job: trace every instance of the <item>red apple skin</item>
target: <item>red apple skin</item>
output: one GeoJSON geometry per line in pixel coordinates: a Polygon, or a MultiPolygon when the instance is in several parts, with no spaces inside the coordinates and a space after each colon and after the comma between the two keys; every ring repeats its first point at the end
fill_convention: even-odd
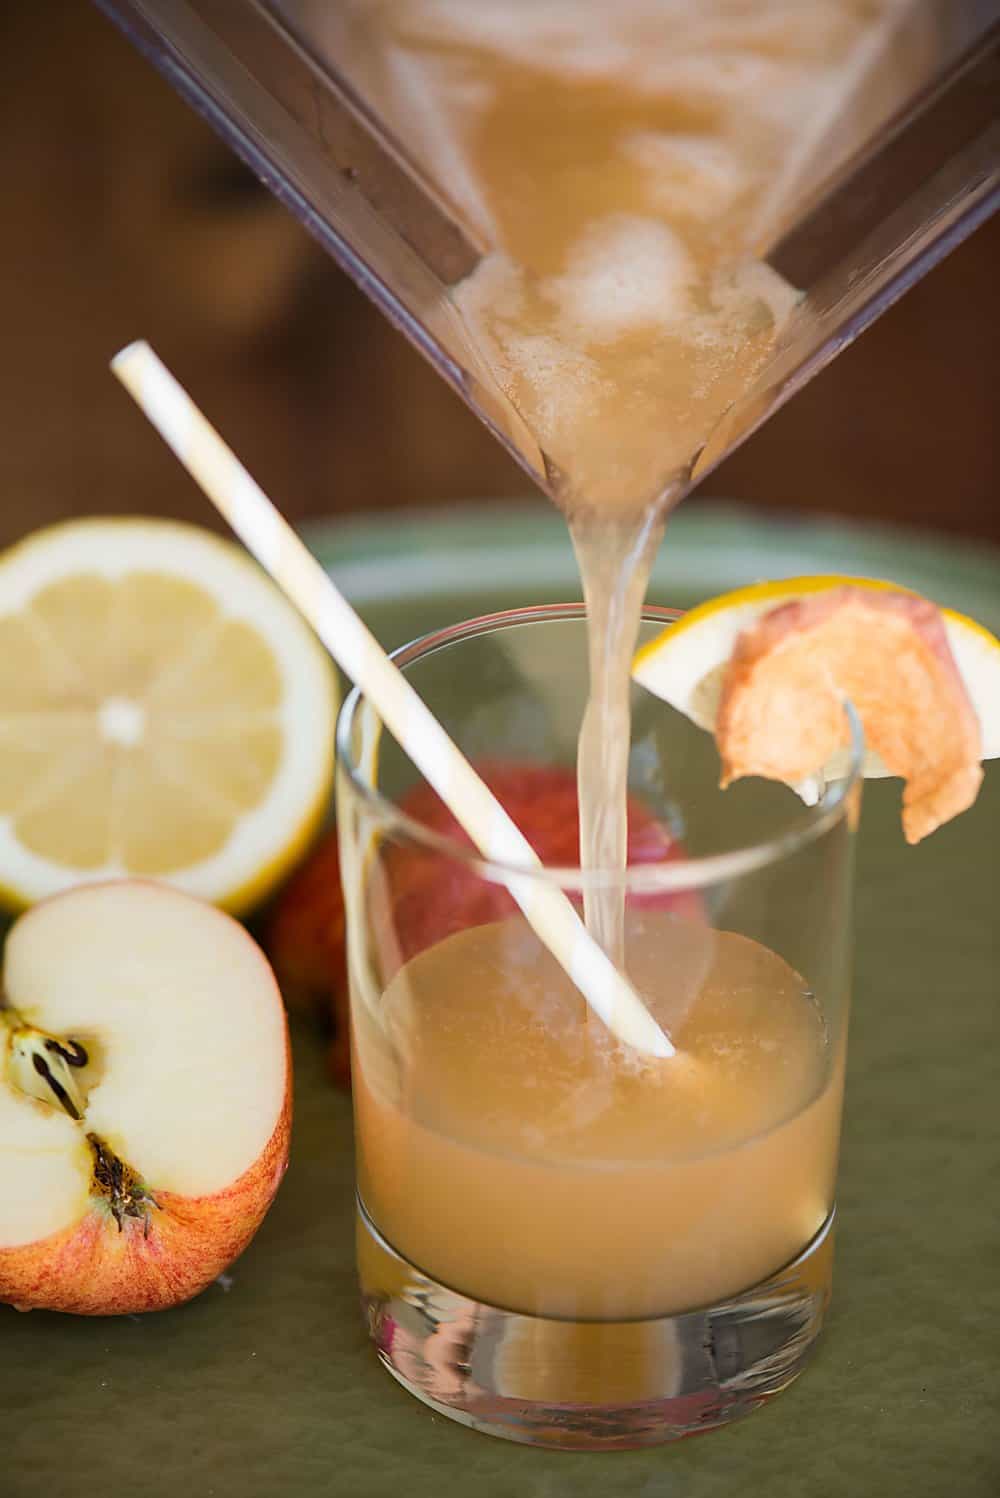
{"type": "MultiPolygon", "coordinates": [[[[286,998],[293,1007],[306,1004],[332,1011],[334,1031],[329,1057],[330,1074],[339,1085],[349,1085],[350,1067],[346,962],[346,930],[335,832],[326,835],[285,887],[267,924],[263,940],[286,998]]],[[[482,881],[456,861],[449,861],[411,845],[386,846],[383,866],[392,901],[394,931],[402,962],[455,931],[501,919],[517,908],[505,888],[482,881]]],[[[485,761],[475,766],[548,867],[571,867],[579,864],[578,801],[575,773],[567,768],[485,761]]],[[[637,798],[629,797],[628,863],[657,863],[683,857],[683,848],[637,798]]],[[[471,847],[469,839],[431,788],[421,784],[401,800],[401,809],[410,817],[444,836],[471,847]]],[[[705,919],[701,898],[696,892],[639,895],[630,902],[634,907],[669,910],[692,919],[705,919]]]]}
{"type": "Polygon", "coordinates": [[[208,1196],[189,1198],[167,1192],[154,1192],[158,1206],[150,1208],[148,1233],[143,1219],[125,1217],[121,1230],[102,1200],[95,1198],[86,1214],[75,1224],[38,1242],[0,1251],[0,1300],[20,1310],[43,1309],[86,1315],[130,1314],[166,1309],[194,1298],[219,1276],[247,1247],[268,1211],[287,1167],[291,1124],[291,1088],[286,1088],[285,1107],[260,1158],[225,1191],[208,1196]]]}
{"type": "MultiPolygon", "coordinates": [[[[43,1309],[86,1315],[129,1314],[166,1309],[192,1299],[204,1290],[246,1249],[269,1210],[288,1165],[292,1120],[292,1056],[287,1021],[283,1021],[284,1095],[282,1109],[269,1140],[255,1162],[223,1191],[198,1198],[157,1190],[154,1182],[146,1182],[158,1205],[150,1208],[148,1227],[144,1219],[124,1217],[121,1230],[102,1197],[95,1194],[82,1218],[66,1228],[33,1243],[0,1249],[0,1302],[21,1311],[43,1309]]],[[[153,880],[108,881],[106,886],[127,885],[156,884],[153,880]]],[[[279,1009],[284,1013],[274,971],[268,970],[279,1009]]],[[[216,917],[237,926],[232,917],[217,909],[216,917]]],[[[53,901],[73,897],[70,891],[48,897],[53,901]]],[[[194,899],[171,890],[173,899],[194,899]]]]}

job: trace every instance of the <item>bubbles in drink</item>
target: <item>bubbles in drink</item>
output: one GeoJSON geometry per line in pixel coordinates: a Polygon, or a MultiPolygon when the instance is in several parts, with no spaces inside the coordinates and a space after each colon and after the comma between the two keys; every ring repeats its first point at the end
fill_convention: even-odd
{"type": "Polygon", "coordinates": [[[628,335],[679,322],[692,311],[691,295],[696,279],[695,266],[680,237],[663,222],[634,215],[614,215],[588,225],[569,254],[565,274],[546,283],[545,294],[554,300],[565,328],[581,343],[607,344],[628,335]]]}

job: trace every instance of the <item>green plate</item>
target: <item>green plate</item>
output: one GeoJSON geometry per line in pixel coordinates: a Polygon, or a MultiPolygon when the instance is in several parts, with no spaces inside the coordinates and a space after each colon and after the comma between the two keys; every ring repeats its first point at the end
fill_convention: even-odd
{"type": "MultiPolygon", "coordinates": [[[[898,786],[877,782],[868,787],[859,856],[856,987],[841,1185],[835,1299],[827,1334],[813,1366],[795,1386],[749,1420],[702,1439],[652,1451],[595,1456],[543,1453],[479,1436],[427,1412],[378,1369],[358,1317],[353,1268],[350,1108],[323,1077],[321,1037],[305,1025],[296,1027],[296,1120],[291,1169],[273,1211],[231,1275],[188,1306],[150,1317],[88,1320],[0,1309],[0,1495],[4,1498],[88,1498],[97,1493],[214,1498],[483,1494],[487,1498],[665,1498],[890,1496],[992,1498],[999,1492],[996,1181],[997,828],[1000,817],[1000,771],[992,766],[977,807],[916,849],[905,848],[898,825],[898,786]]],[[[499,607],[575,596],[580,592],[561,521],[545,508],[527,507],[324,526],[310,533],[316,550],[385,642],[391,646],[445,621],[499,607]]],[[[1000,556],[985,549],[894,531],[774,519],[695,503],[672,522],[650,594],[656,602],[683,604],[759,577],[836,570],[892,577],[1000,628],[1000,556]]]]}
{"type": "MultiPolygon", "coordinates": [[[[307,537],[341,588],[368,619],[386,644],[396,645],[424,630],[501,608],[580,598],[580,583],[566,525],[550,504],[541,502],[469,507],[428,514],[394,513],[379,518],[313,525],[307,537]]],[[[681,507],[670,522],[654,566],[648,596],[653,603],[686,609],[706,598],[760,579],[833,572],[884,578],[911,587],[1000,631],[1000,550],[891,526],[862,526],[841,520],[817,521],[753,511],[747,507],[700,501],[681,507]]]]}

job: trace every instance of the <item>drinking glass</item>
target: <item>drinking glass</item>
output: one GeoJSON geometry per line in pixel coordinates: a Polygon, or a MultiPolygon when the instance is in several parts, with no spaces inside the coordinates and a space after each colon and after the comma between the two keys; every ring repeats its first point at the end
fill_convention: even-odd
{"type": "MultiPolygon", "coordinates": [[[[629,862],[625,870],[580,870],[576,834],[575,745],[587,693],[586,617],[581,605],[514,610],[445,628],[396,652],[395,660],[468,758],[482,770],[545,862],[527,877],[555,882],[581,910],[588,887],[624,914],[628,974],[678,1048],[668,1060],[641,1058],[610,1036],[520,916],[506,885],[516,872],[482,862],[357,689],[344,704],[338,730],[338,816],[348,936],[358,1187],[358,1257],[363,1307],[380,1361],[403,1386],[440,1413],[487,1432],[538,1445],[595,1450],[653,1444],[724,1424],[776,1394],[799,1373],[818,1339],[830,1294],[835,1184],[847,1029],[854,832],[859,811],[861,735],[849,707],[844,771],[809,807],[787,786],[752,778],[721,792],[715,741],[674,709],[635,686],[629,768],[629,862]]],[[[645,609],[640,644],[679,619],[673,610],[645,609]]]]}

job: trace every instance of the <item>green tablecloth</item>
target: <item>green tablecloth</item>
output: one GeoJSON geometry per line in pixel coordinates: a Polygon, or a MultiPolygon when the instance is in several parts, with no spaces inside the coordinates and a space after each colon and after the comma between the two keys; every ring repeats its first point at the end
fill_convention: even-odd
{"type": "MultiPolygon", "coordinates": [[[[401,1391],[377,1366],[357,1317],[352,1244],[352,1157],[349,1103],[324,1080],[321,1039],[305,1025],[295,1028],[296,1120],[291,1169],[272,1213],[228,1280],[179,1310],[142,1318],[86,1320],[0,1308],[0,1495],[4,1498],[89,1498],[99,1492],[157,1498],[307,1498],[311,1495],[482,1494],[486,1498],[755,1495],[992,1498],[1000,1491],[997,1182],[997,1002],[1000,997],[1000,769],[993,766],[976,808],[913,851],[901,841],[894,784],[868,787],[859,853],[856,981],[842,1171],[834,1307],[816,1362],[793,1388],[745,1422],[671,1448],[597,1456],[538,1452],[474,1434],[432,1414],[401,1391]]],[[[316,534],[313,541],[385,640],[392,642],[458,613],[576,593],[559,520],[533,508],[510,520],[466,517],[316,534]]],[[[651,596],[682,604],[755,576],[838,569],[893,575],[999,626],[1000,558],[981,550],[885,533],[769,522],[736,512],[694,506],[675,521],[651,596]]]]}

